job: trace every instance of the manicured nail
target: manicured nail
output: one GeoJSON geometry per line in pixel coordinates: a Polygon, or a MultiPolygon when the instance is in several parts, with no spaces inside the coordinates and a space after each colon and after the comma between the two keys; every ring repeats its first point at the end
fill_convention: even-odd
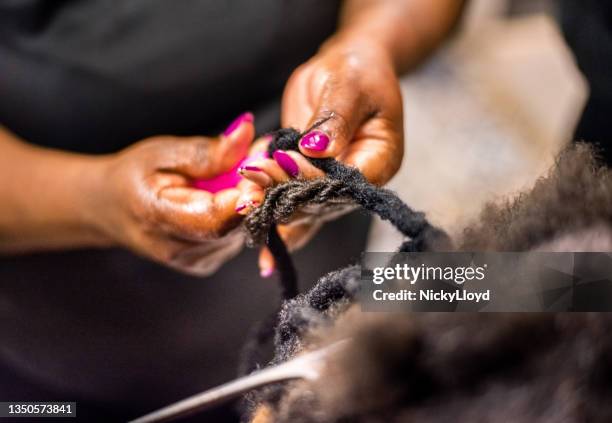
{"type": "Polygon", "coordinates": [[[273,158],[284,171],[293,177],[297,177],[299,173],[299,168],[297,164],[291,156],[282,150],[278,150],[273,153],[273,158]]]}
{"type": "Polygon", "coordinates": [[[246,165],[242,166],[238,169],[239,174],[245,171],[262,172],[262,169],[256,166],[246,165]]]}
{"type": "Polygon", "coordinates": [[[270,268],[268,269],[262,269],[260,272],[260,276],[263,278],[269,278],[274,273],[274,269],[270,268]]]}
{"type": "Polygon", "coordinates": [[[303,137],[300,142],[300,146],[306,149],[316,151],[322,151],[326,149],[329,143],[329,139],[328,135],[321,131],[314,130],[310,132],[303,137]]]}
{"type": "Polygon", "coordinates": [[[223,133],[224,136],[228,136],[238,128],[245,122],[250,122],[251,124],[254,120],[254,116],[251,112],[246,112],[236,118],[227,128],[223,133]]]}
{"type": "Polygon", "coordinates": [[[251,210],[253,208],[259,205],[259,201],[246,201],[246,202],[239,204],[235,209],[235,211],[239,214],[244,215],[248,214],[251,210]]]}

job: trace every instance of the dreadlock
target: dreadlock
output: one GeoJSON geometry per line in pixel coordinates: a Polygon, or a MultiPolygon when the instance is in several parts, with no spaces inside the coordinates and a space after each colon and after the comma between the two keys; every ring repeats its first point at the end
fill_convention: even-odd
{"type": "MultiPolygon", "coordinates": [[[[397,316],[356,313],[354,302],[361,275],[360,266],[354,265],[324,275],[310,291],[283,301],[280,311],[266,327],[274,336],[274,364],[287,360],[300,351],[349,337],[354,338],[356,347],[338,357],[328,366],[325,380],[269,387],[247,395],[248,409],[268,409],[277,422],[350,421],[369,422],[417,420],[445,421],[449,419],[470,420],[477,414],[487,421],[497,421],[502,416],[519,421],[559,421],[562,414],[568,421],[611,421],[612,411],[605,399],[609,397],[612,346],[603,335],[612,322],[607,315],[505,314],[454,314],[438,313],[397,316]],[[547,407],[541,407],[543,394],[547,396],[547,407]],[[524,389],[516,390],[519,379],[524,389]],[[492,408],[496,415],[486,415],[492,408]]],[[[582,230],[595,231],[612,242],[612,172],[598,164],[596,152],[586,145],[579,144],[562,151],[549,175],[540,179],[531,191],[500,205],[487,205],[481,219],[467,228],[458,244],[460,251],[553,249],[558,236],[581,236],[582,230]]],[[[300,205],[344,198],[386,218],[411,239],[400,246],[400,251],[419,251],[451,248],[445,233],[431,226],[422,215],[405,206],[392,192],[369,185],[357,171],[329,159],[318,162],[310,160],[328,173],[326,178],[310,181],[295,180],[268,190],[264,205],[249,215],[246,225],[251,244],[274,244],[275,224],[285,222],[300,205]],[[335,179],[345,171],[358,174],[353,178],[335,179]],[[375,206],[368,206],[374,197],[383,202],[375,206]]],[[[270,148],[296,149],[300,134],[282,129],[270,148]]],[[[591,251],[608,251],[595,242],[591,251]]]]}
{"type": "MultiPolygon", "coordinates": [[[[255,328],[243,351],[241,369],[242,374],[258,369],[263,344],[274,336],[274,363],[282,362],[302,348],[301,335],[306,328],[331,321],[336,314],[351,303],[359,287],[360,267],[355,265],[329,273],[322,277],[307,294],[298,294],[296,271],[286,247],[278,234],[276,225],[288,222],[299,208],[306,205],[321,204],[336,200],[351,201],[367,211],[387,220],[409,239],[400,246],[399,251],[411,252],[450,249],[450,239],[445,232],[431,225],[422,213],[413,210],[400,200],[394,192],[371,184],[356,168],[347,166],[331,158],[307,158],[312,164],[326,173],[325,177],[312,180],[294,179],[266,190],[264,202],[247,216],[244,223],[248,245],[252,247],[264,244],[268,247],[274,257],[278,271],[282,302],[279,310],[255,328]]],[[[277,150],[289,150],[298,151],[298,141],[303,135],[294,129],[286,128],[275,132],[268,149],[270,155],[277,150]]],[[[253,405],[258,399],[255,392],[246,399],[253,405]]],[[[266,388],[266,398],[273,397],[274,388],[266,388]]]]}
{"type": "MultiPolygon", "coordinates": [[[[244,224],[247,234],[247,244],[252,247],[265,243],[271,251],[278,265],[283,293],[294,294],[282,297],[286,300],[295,295],[297,283],[293,266],[291,260],[278,236],[275,227],[277,223],[286,223],[299,208],[308,204],[323,204],[333,200],[347,200],[352,201],[367,211],[377,215],[393,224],[401,233],[410,239],[400,246],[400,251],[429,251],[450,248],[450,239],[446,233],[430,224],[423,213],[414,211],[399,199],[394,192],[371,184],[365,178],[356,168],[347,166],[331,158],[308,158],[312,164],[326,173],[326,177],[312,180],[295,179],[268,189],[262,205],[253,210],[246,218],[244,224]]],[[[298,141],[303,135],[294,129],[288,128],[277,131],[268,149],[269,155],[278,150],[291,150],[298,151],[298,141]]]]}

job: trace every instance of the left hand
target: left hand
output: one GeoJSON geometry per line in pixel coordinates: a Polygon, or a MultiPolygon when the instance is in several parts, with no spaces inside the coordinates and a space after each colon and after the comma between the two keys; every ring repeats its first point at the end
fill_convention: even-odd
{"type": "MultiPolygon", "coordinates": [[[[403,155],[403,122],[402,101],[398,79],[390,56],[383,48],[367,41],[347,41],[331,39],[315,56],[295,70],[285,88],[282,107],[282,127],[291,127],[304,131],[323,119],[330,118],[300,140],[300,151],[304,156],[316,158],[331,157],[359,169],[369,181],[379,185],[386,183],[399,169],[403,155]]],[[[253,184],[245,189],[239,203],[255,205],[261,203],[265,186],[281,182],[292,177],[313,178],[323,176],[322,172],[311,164],[297,152],[281,153],[272,158],[252,161],[249,165],[260,171],[246,171],[242,174],[253,184]]],[[[323,219],[306,223],[302,220],[279,227],[279,231],[290,249],[295,249],[309,240],[320,227],[323,219]]],[[[271,274],[275,263],[266,248],[260,255],[260,267],[263,277],[271,274]]],[[[264,149],[262,140],[254,149],[264,149]]]]}

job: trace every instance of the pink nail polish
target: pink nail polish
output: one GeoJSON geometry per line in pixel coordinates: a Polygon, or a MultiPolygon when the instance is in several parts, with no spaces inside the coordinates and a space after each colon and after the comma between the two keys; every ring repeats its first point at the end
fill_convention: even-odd
{"type": "Polygon", "coordinates": [[[223,133],[224,136],[228,136],[233,132],[245,122],[250,122],[251,124],[254,120],[254,115],[250,112],[246,112],[236,118],[227,128],[223,133]]]}
{"type": "Polygon", "coordinates": [[[252,208],[256,207],[260,204],[259,201],[255,201],[249,200],[237,206],[235,209],[236,212],[239,213],[242,211],[243,211],[248,208],[252,208]]]}
{"type": "Polygon", "coordinates": [[[291,156],[282,150],[278,150],[273,153],[273,158],[284,171],[293,177],[297,177],[299,173],[299,168],[297,164],[291,156]]]}
{"type": "Polygon", "coordinates": [[[274,269],[262,269],[260,272],[260,276],[263,278],[267,278],[271,276],[274,272],[274,269]]]}
{"type": "Polygon", "coordinates": [[[300,142],[300,146],[306,149],[314,151],[322,151],[326,149],[329,143],[329,139],[328,135],[321,131],[314,130],[310,132],[304,136],[300,142]]]}
{"type": "Polygon", "coordinates": [[[239,168],[239,172],[242,171],[246,171],[261,172],[262,170],[262,169],[256,166],[246,165],[239,168]]]}

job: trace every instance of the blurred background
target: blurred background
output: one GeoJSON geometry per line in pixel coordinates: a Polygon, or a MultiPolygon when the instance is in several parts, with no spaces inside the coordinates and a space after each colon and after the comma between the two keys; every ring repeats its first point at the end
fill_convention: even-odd
{"type": "MultiPolygon", "coordinates": [[[[559,28],[557,3],[553,0],[472,0],[469,5],[456,36],[422,67],[402,80],[405,114],[406,153],[401,170],[390,184],[408,204],[427,213],[429,219],[456,235],[476,216],[486,202],[502,200],[530,187],[552,164],[555,156],[571,139],[588,97],[588,84],[581,74],[559,28]]],[[[392,228],[377,219],[371,228],[368,251],[390,251],[400,244],[400,238],[392,228]]]]}

